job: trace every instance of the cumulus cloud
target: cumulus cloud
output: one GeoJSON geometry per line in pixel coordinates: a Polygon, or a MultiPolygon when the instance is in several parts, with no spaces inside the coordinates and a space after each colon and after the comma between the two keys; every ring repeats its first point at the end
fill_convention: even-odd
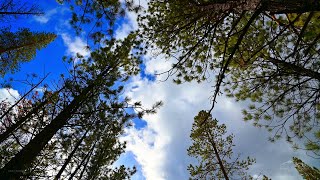
{"type": "MultiPolygon", "coordinates": [[[[130,32],[135,30],[138,29],[138,24],[136,20],[137,18],[137,13],[130,11],[126,11],[126,15],[123,21],[119,22],[120,25],[118,27],[115,32],[115,38],[120,39],[124,39],[130,32]]],[[[147,0],[135,0],[135,5],[140,5],[144,10],[147,9],[147,0]]],[[[123,5],[125,2],[125,0],[120,0],[120,1],[123,5]]]]}
{"type": "Polygon", "coordinates": [[[61,36],[65,45],[67,46],[67,53],[70,55],[76,56],[77,54],[77,53],[85,57],[89,56],[90,55],[90,51],[87,49],[86,48],[87,45],[85,41],[79,37],[74,37],[74,38],[69,35],[70,34],[65,33],[61,33],[61,36]]]}

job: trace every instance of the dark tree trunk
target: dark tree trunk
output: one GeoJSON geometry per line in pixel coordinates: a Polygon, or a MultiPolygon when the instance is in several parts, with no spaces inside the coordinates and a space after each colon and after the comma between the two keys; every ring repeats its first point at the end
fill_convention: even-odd
{"type": "MultiPolygon", "coordinates": [[[[14,107],[18,105],[18,103],[25,99],[28,95],[29,94],[43,82],[48,76],[47,74],[42,80],[35,85],[26,93],[17,101],[5,112],[1,115],[0,120],[2,120],[6,115],[10,113],[10,112],[14,107]]],[[[1,51],[0,49],[0,53],[1,55],[1,51]]]]}
{"type": "Polygon", "coordinates": [[[196,3],[191,0],[190,3],[199,7],[203,10],[206,11],[229,12],[228,11],[238,12],[247,11],[253,11],[257,10],[260,6],[264,6],[264,11],[267,11],[273,14],[297,13],[301,13],[315,11],[320,11],[320,0],[237,0],[239,1],[233,0],[219,0],[212,2],[212,1],[200,3],[196,3]]]}
{"type": "Polygon", "coordinates": [[[97,141],[96,141],[92,147],[87,153],[80,163],[74,171],[69,178],[69,180],[72,180],[73,178],[81,167],[81,166],[85,164],[83,171],[81,173],[81,178],[85,170],[92,155],[94,149],[96,145],[97,141]]]}
{"type": "Polygon", "coordinates": [[[312,70],[311,69],[307,69],[298,65],[297,65],[287,62],[274,58],[270,58],[272,57],[268,58],[267,59],[276,66],[282,68],[284,68],[286,70],[290,70],[297,74],[309,77],[315,79],[319,80],[320,82],[320,73],[312,70]]]}
{"type": "Polygon", "coordinates": [[[47,103],[47,100],[44,101],[39,104],[39,105],[34,108],[24,116],[19,119],[18,121],[13,124],[7,129],[6,130],[6,131],[1,134],[0,135],[0,144],[7,139],[10,135],[11,134],[24,123],[27,122],[28,119],[31,118],[32,115],[36,114],[39,110],[41,108],[47,103]]]}
{"type": "Polygon", "coordinates": [[[216,156],[220,169],[225,179],[225,180],[229,180],[228,173],[227,175],[226,169],[223,164],[222,159],[221,161],[220,155],[215,142],[214,143],[214,139],[210,134],[209,132],[208,134],[208,130],[205,130],[209,138],[209,142],[210,142],[213,148],[215,156],[216,156]]]}
{"type": "Polygon", "coordinates": [[[70,162],[75,153],[78,149],[86,136],[88,131],[86,131],[86,132],[81,138],[75,146],[71,153],[70,153],[68,157],[65,161],[63,165],[60,169],[58,173],[55,178],[55,180],[59,180],[63,172],[67,166],[70,162]]]}
{"type": "Polygon", "coordinates": [[[265,5],[267,11],[274,14],[297,13],[302,13],[314,11],[320,11],[320,1],[318,0],[261,0],[263,5],[265,5]]]}
{"type": "Polygon", "coordinates": [[[0,54],[7,52],[8,52],[21,49],[21,48],[25,48],[34,46],[39,43],[41,43],[41,41],[35,41],[37,42],[26,43],[21,45],[9,47],[0,47],[0,54]]]}

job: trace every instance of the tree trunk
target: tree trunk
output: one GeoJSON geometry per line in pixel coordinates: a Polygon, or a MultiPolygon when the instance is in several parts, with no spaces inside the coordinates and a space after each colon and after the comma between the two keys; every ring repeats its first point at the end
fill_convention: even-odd
{"type": "Polygon", "coordinates": [[[35,42],[33,43],[29,43],[17,46],[10,47],[6,48],[0,47],[0,54],[10,51],[16,50],[27,47],[36,45],[36,44],[40,42],[35,42]]]}
{"type": "Polygon", "coordinates": [[[65,161],[63,165],[60,169],[58,173],[55,178],[55,180],[59,180],[62,174],[66,167],[70,162],[72,157],[73,157],[75,153],[78,149],[80,146],[82,142],[86,136],[88,132],[88,129],[78,142],[75,146],[71,153],[70,153],[68,157],[65,161]]]}
{"type": "MultiPolygon", "coordinates": [[[[29,94],[43,82],[48,76],[47,74],[42,80],[35,85],[26,93],[17,101],[5,112],[1,115],[0,120],[1,120],[8,114],[9,114],[12,109],[17,105],[18,105],[18,103],[25,99],[25,97],[29,94]]],[[[1,55],[1,51],[0,49],[0,53],[1,55]]]]}
{"type": "Polygon", "coordinates": [[[264,11],[267,11],[273,14],[297,13],[301,13],[315,11],[320,11],[320,0],[237,0],[239,1],[233,0],[218,0],[214,2],[210,2],[204,3],[206,2],[197,3],[193,1],[189,2],[193,5],[199,6],[201,10],[206,11],[226,12],[231,11],[235,12],[252,11],[252,12],[258,9],[260,6],[264,6],[264,11]]]}
{"type": "Polygon", "coordinates": [[[320,1],[318,0],[261,0],[262,4],[265,5],[266,9],[266,11],[268,11],[273,14],[277,14],[296,13],[302,13],[314,11],[320,11],[320,1]]]}
{"type": "Polygon", "coordinates": [[[214,150],[214,153],[216,157],[221,170],[223,175],[225,179],[225,180],[229,180],[229,178],[225,168],[221,159],[217,148],[213,138],[209,132],[208,132],[209,130],[207,129],[205,130],[209,138],[209,142],[210,142],[214,150]]]}
{"type": "Polygon", "coordinates": [[[97,142],[96,140],[94,144],[92,147],[87,153],[81,162],[74,171],[71,175],[68,180],[72,180],[74,176],[75,176],[77,172],[85,162],[84,170],[81,172],[81,176],[82,176],[84,171],[87,166],[92,154],[97,142]]]}
{"type": "Polygon", "coordinates": [[[23,117],[22,117],[8,128],[9,129],[5,129],[7,130],[1,134],[0,135],[0,144],[7,139],[10,135],[11,134],[24,123],[30,118],[31,118],[31,116],[37,113],[39,109],[43,107],[47,102],[47,100],[46,100],[42,102],[36,107],[29,112],[23,117]]]}

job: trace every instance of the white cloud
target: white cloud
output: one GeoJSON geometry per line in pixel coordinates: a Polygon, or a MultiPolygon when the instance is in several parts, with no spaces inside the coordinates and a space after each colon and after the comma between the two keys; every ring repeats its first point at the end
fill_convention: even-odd
{"type": "Polygon", "coordinates": [[[16,90],[9,88],[0,88],[0,102],[2,101],[6,101],[12,103],[14,103],[16,101],[20,98],[20,95],[17,90],[16,90]]]}
{"type": "MultiPolygon", "coordinates": [[[[118,39],[124,39],[130,32],[135,30],[138,29],[138,24],[136,20],[137,20],[137,13],[133,12],[126,11],[126,15],[124,19],[124,22],[121,22],[121,25],[116,29],[115,34],[115,38],[118,39]]],[[[147,0],[135,0],[135,5],[139,5],[144,9],[148,8],[147,7],[147,0]]],[[[124,0],[120,0],[120,1],[123,5],[125,2],[124,0]]]]}
{"type": "MultiPolygon", "coordinates": [[[[126,94],[136,101],[141,101],[143,105],[151,107],[152,103],[160,100],[164,100],[164,105],[155,115],[148,115],[143,119],[147,122],[147,126],[138,130],[132,127],[126,131],[127,135],[122,139],[127,141],[127,151],[132,152],[137,162],[141,165],[143,174],[147,180],[162,180],[187,179],[189,175],[186,167],[193,161],[187,154],[186,149],[190,146],[190,141],[189,137],[193,118],[199,110],[210,108],[209,99],[211,93],[212,83],[190,83],[179,85],[175,85],[169,80],[165,82],[157,81],[153,82],[135,76],[129,86],[126,94]]],[[[268,134],[265,130],[254,127],[249,123],[242,121],[241,108],[243,104],[233,102],[232,100],[225,97],[220,97],[212,115],[221,122],[226,124],[228,133],[234,133],[236,146],[234,150],[235,154],[241,153],[244,158],[247,156],[255,157],[258,161],[250,170],[250,174],[264,174],[275,180],[299,180],[300,178],[291,161],[293,156],[299,157],[309,163],[314,163],[317,161],[309,157],[302,151],[293,151],[290,145],[284,140],[280,140],[274,143],[268,141],[268,134]]]]}
{"type": "Polygon", "coordinates": [[[158,82],[152,82],[136,77],[130,85],[136,88],[126,93],[127,95],[138,101],[142,101],[143,105],[150,107],[155,101],[163,100],[165,104],[158,112],[157,114],[149,115],[144,118],[148,123],[146,127],[139,130],[133,128],[127,130],[127,135],[124,139],[128,141],[127,150],[132,152],[135,155],[136,159],[142,167],[142,171],[146,179],[158,180],[165,179],[187,179],[188,175],[186,171],[186,165],[191,162],[191,159],[186,156],[186,150],[189,144],[189,140],[188,137],[191,129],[192,119],[200,109],[207,108],[209,104],[208,98],[210,92],[200,90],[210,88],[210,84],[203,84],[199,86],[188,84],[186,84],[179,86],[174,85],[170,82],[166,82],[162,83],[158,82]],[[199,106],[195,106],[195,104],[202,104],[199,106]]]}
{"type": "Polygon", "coordinates": [[[67,46],[67,53],[74,56],[78,53],[83,56],[86,57],[90,55],[90,51],[87,49],[86,48],[87,44],[84,40],[79,37],[72,38],[69,34],[65,33],[61,33],[61,36],[65,45],[67,46]]]}
{"type": "Polygon", "coordinates": [[[34,17],[35,21],[36,21],[42,24],[46,24],[51,18],[53,15],[57,14],[58,10],[56,8],[54,9],[53,9],[46,11],[44,15],[38,16],[36,16],[34,17]]]}
{"type": "Polygon", "coordinates": [[[120,26],[119,27],[115,32],[115,38],[118,39],[122,39],[126,38],[129,33],[135,29],[133,28],[132,24],[128,23],[125,23],[120,26]]]}

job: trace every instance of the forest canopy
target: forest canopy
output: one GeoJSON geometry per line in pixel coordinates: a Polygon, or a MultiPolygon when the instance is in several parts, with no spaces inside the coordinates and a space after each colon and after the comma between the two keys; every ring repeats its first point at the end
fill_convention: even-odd
{"type": "Polygon", "coordinates": [[[0,3],[0,70],[1,77],[0,102],[0,179],[206,179],[276,179],[280,177],[314,179],[319,175],[320,137],[319,67],[320,15],[320,2],[316,0],[179,0],[175,1],[161,0],[140,1],[132,0],[87,0],[47,2],[31,2],[23,0],[5,0],[0,3]],[[288,171],[284,172],[282,166],[289,164],[288,171]]]}

